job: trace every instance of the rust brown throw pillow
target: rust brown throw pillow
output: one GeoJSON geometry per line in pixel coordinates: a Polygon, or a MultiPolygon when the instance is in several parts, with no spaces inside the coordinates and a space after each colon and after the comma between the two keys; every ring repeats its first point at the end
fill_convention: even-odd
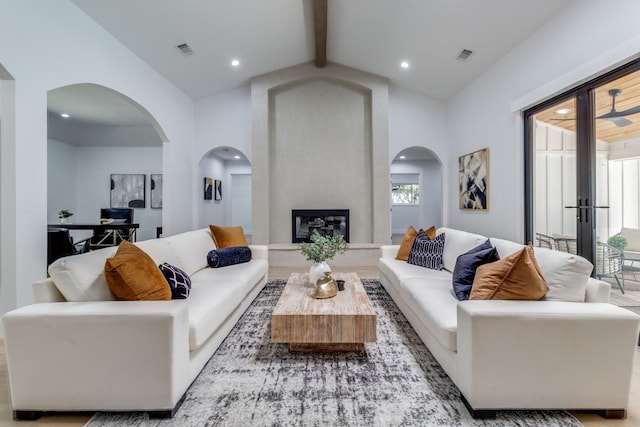
{"type": "Polygon", "coordinates": [[[527,246],[519,251],[507,257],[492,263],[482,265],[477,268],[469,299],[474,300],[539,300],[548,292],[549,288],[536,262],[532,246],[527,246]]]}
{"type": "Polygon", "coordinates": [[[116,300],[126,301],[145,300],[172,300],[171,288],[158,266],[151,257],[135,245],[125,240],[119,246],[115,256],[107,259],[105,263],[104,273],[108,285],[116,300]]]}
{"type": "Polygon", "coordinates": [[[217,249],[239,246],[248,246],[248,244],[242,226],[224,226],[210,225],[209,228],[217,249]]]}
{"type": "Polygon", "coordinates": [[[400,260],[407,261],[411,249],[418,232],[412,225],[410,225],[404,235],[395,259],[400,260]]]}

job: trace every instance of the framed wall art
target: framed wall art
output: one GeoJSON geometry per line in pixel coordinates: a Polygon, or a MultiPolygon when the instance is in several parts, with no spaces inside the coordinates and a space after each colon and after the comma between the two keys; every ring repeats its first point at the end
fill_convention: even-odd
{"type": "Polygon", "coordinates": [[[145,184],[146,174],[110,174],[110,208],[145,208],[146,203],[145,194],[145,184]]]}
{"type": "Polygon", "coordinates": [[[459,209],[480,210],[487,211],[489,207],[489,148],[485,148],[459,157],[459,209]]]}
{"type": "Polygon", "coordinates": [[[162,192],[163,187],[162,174],[150,174],[150,198],[151,208],[161,209],[163,205],[162,192]]]}
{"type": "Polygon", "coordinates": [[[212,178],[205,177],[204,180],[204,200],[212,200],[213,198],[213,182],[212,178]]]}
{"type": "Polygon", "coordinates": [[[221,180],[215,180],[214,183],[214,196],[215,200],[221,200],[222,198],[221,180]]]}

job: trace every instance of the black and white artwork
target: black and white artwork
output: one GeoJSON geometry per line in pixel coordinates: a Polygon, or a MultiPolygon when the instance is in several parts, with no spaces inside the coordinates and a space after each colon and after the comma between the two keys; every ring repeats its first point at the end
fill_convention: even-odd
{"type": "Polygon", "coordinates": [[[163,174],[150,174],[150,196],[151,208],[159,209],[163,207],[162,191],[163,187],[163,174]]]}
{"type": "Polygon", "coordinates": [[[145,198],[145,184],[146,174],[111,174],[110,179],[110,208],[145,208],[146,199],[145,198]]]}
{"type": "Polygon", "coordinates": [[[217,178],[214,182],[214,196],[215,200],[219,200],[218,201],[222,199],[222,195],[221,180],[217,180],[217,178]]]}
{"type": "Polygon", "coordinates": [[[459,209],[482,210],[489,210],[489,148],[485,148],[459,157],[459,209]]]}
{"type": "Polygon", "coordinates": [[[212,178],[206,177],[204,179],[204,200],[212,200],[213,196],[213,182],[212,178]]]}

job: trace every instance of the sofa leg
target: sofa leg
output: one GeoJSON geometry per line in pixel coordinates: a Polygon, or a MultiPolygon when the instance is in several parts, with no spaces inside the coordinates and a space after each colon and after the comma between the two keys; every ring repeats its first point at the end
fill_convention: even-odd
{"type": "Polygon", "coordinates": [[[475,410],[461,393],[461,398],[465,406],[471,415],[475,419],[495,419],[497,415],[496,410],[475,410]]]}
{"type": "Polygon", "coordinates": [[[625,409],[606,409],[604,410],[603,410],[601,415],[605,418],[620,419],[625,419],[627,416],[627,410],[625,409]]]}
{"type": "Polygon", "coordinates": [[[176,404],[173,409],[169,410],[153,411],[148,411],[149,419],[171,419],[180,408],[186,397],[186,392],[176,404]]]}
{"type": "Polygon", "coordinates": [[[13,411],[13,418],[14,420],[23,421],[33,421],[38,419],[44,415],[44,411],[28,411],[16,410],[18,411],[13,411]]]}

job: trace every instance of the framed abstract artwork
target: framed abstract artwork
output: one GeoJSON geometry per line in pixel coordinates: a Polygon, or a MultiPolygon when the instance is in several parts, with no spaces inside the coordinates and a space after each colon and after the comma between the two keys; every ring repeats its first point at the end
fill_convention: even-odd
{"type": "Polygon", "coordinates": [[[204,180],[204,200],[212,200],[213,198],[213,182],[212,178],[205,177],[204,180]]]}
{"type": "Polygon", "coordinates": [[[163,180],[162,182],[163,174],[150,174],[150,198],[151,208],[161,209],[163,205],[162,192],[163,180]]]}
{"type": "Polygon", "coordinates": [[[487,211],[489,207],[489,148],[485,148],[459,157],[459,209],[480,210],[487,211]]]}
{"type": "Polygon", "coordinates": [[[222,198],[221,180],[215,180],[214,183],[214,199],[217,200],[221,200],[222,198]]]}
{"type": "Polygon", "coordinates": [[[145,208],[146,204],[145,193],[145,186],[146,174],[110,174],[110,208],[145,208]]]}

